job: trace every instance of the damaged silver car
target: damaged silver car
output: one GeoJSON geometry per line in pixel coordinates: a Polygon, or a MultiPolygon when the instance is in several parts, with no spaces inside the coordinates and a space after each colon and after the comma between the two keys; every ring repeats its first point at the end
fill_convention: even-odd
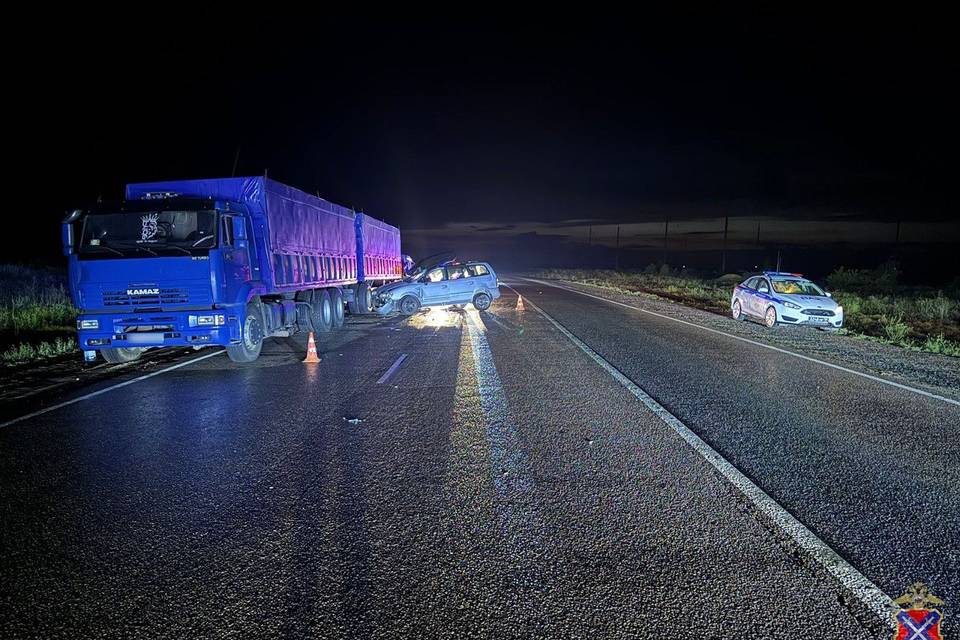
{"type": "Polygon", "coordinates": [[[374,304],[377,313],[384,315],[397,311],[405,315],[411,315],[424,307],[472,303],[477,310],[486,310],[500,295],[499,286],[494,269],[487,262],[457,262],[425,263],[418,266],[411,275],[400,281],[381,286],[377,289],[374,304]]]}

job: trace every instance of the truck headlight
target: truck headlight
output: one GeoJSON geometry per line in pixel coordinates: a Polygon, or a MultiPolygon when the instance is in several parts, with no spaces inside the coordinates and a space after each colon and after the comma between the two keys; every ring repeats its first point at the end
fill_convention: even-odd
{"type": "Polygon", "coordinates": [[[783,306],[785,306],[792,309],[796,309],[798,310],[802,308],[800,305],[794,303],[789,301],[785,301],[783,306]]]}
{"type": "Polygon", "coordinates": [[[99,329],[99,319],[85,319],[78,322],[78,329],[99,329]]]}
{"type": "Polygon", "coordinates": [[[220,326],[225,324],[225,316],[221,314],[216,315],[188,316],[188,322],[190,326],[220,326]]]}

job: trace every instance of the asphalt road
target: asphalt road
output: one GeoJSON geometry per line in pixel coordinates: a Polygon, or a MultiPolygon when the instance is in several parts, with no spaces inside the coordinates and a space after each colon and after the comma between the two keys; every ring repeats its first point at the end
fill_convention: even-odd
{"type": "MultiPolygon", "coordinates": [[[[303,337],[270,341],[258,363],[240,367],[218,354],[173,370],[133,370],[58,397],[37,398],[17,415],[66,401],[76,402],[0,427],[0,628],[4,637],[630,637],[887,638],[890,630],[861,599],[643,402],[532,305],[519,313],[514,292],[507,290],[489,312],[435,310],[410,318],[353,318],[344,330],[320,337],[321,365],[303,365],[303,337]]],[[[960,595],[959,407],[771,350],[550,287],[517,280],[515,289],[685,424],[870,581],[895,598],[913,581],[923,580],[951,605],[960,595]]]]}

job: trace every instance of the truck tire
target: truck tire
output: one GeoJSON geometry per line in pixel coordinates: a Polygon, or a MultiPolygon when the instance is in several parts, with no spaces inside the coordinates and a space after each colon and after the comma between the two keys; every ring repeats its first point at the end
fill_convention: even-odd
{"type": "Polygon", "coordinates": [[[354,301],[349,306],[351,314],[356,315],[361,315],[369,313],[372,307],[372,294],[368,283],[362,282],[356,285],[355,290],[354,301]]]}
{"type": "Polygon", "coordinates": [[[330,292],[326,289],[314,290],[312,298],[312,310],[310,316],[312,330],[316,333],[325,333],[330,331],[333,327],[334,320],[333,318],[334,312],[330,292]]]}
{"type": "Polygon", "coordinates": [[[340,289],[334,288],[329,290],[330,291],[333,314],[333,328],[339,328],[343,326],[345,321],[345,313],[342,293],[340,289]]]}
{"type": "Polygon", "coordinates": [[[241,327],[241,342],[237,345],[228,345],[226,349],[228,356],[233,362],[242,363],[249,363],[255,361],[259,356],[262,349],[264,337],[263,320],[259,306],[254,303],[248,303],[244,315],[244,321],[241,327]]]}
{"type": "Polygon", "coordinates": [[[101,350],[101,354],[108,363],[122,363],[131,362],[137,360],[143,352],[143,348],[130,347],[126,348],[109,348],[101,350]]]}
{"type": "Polygon", "coordinates": [[[412,315],[420,309],[420,301],[415,296],[407,295],[402,298],[398,304],[398,308],[401,314],[406,315],[412,315]]]}
{"type": "Polygon", "coordinates": [[[484,292],[480,292],[475,295],[473,299],[473,305],[477,311],[483,311],[489,308],[492,303],[492,299],[490,295],[484,292]]]}

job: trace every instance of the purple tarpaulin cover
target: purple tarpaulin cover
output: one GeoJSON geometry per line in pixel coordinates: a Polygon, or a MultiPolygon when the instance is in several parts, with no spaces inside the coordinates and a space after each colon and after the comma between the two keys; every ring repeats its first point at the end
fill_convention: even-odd
{"type": "MultiPolygon", "coordinates": [[[[254,215],[263,215],[267,218],[268,242],[271,250],[276,253],[314,255],[355,256],[356,246],[353,211],[270,179],[260,176],[250,177],[188,180],[127,184],[126,199],[137,199],[153,193],[221,199],[246,204],[254,215]]],[[[399,253],[399,232],[397,232],[397,253],[399,253]]]]}
{"type": "Polygon", "coordinates": [[[364,254],[368,256],[400,259],[400,229],[362,213],[358,213],[362,226],[363,248],[364,254]]]}

